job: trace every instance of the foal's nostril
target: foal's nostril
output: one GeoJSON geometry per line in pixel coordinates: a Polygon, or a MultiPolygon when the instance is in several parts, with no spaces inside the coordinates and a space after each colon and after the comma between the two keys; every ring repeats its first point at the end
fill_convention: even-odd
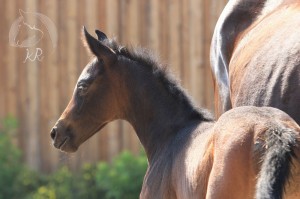
{"type": "Polygon", "coordinates": [[[56,136],[56,128],[53,128],[50,133],[51,138],[54,140],[56,136]]]}

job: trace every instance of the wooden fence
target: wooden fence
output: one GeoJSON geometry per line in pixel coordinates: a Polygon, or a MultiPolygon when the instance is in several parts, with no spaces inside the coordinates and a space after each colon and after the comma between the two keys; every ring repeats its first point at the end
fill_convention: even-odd
{"type": "Polygon", "coordinates": [[[82,69],[89,59],[81,43],[80,32],[84,24],[91,33],[97,28],[102,30],[109,36],[115,36],[122,44],[147,47],[154,50],[159,55],[161,60],[169,65],[184,86],[200,106],[213,109],[213,90],[209,64],[209,50],[212,33],[217,19],[227,1],[223,0],[87,0],[53,0],[49,1],[35,0],[0,0],[0,22],[1,26],[0,35],[0,90],[0,120],[9,115],[18,118],[19,126],[16,142],[21,148],[23,152],[24,161],[32,168],[46,172],[54,170],[61,164],[66,164],[75,169],[81,166],[83,162],[94,162],[100,160],[110,160],[122,150],[127,149],[137,153],[141,150],[140,144],[130,125],[124,122],[116,121],[106,127],[81,146],[77,153],[68,155],[60,152],[52,147],[49,134],[50,130],[66,106],[72,94],[77,79],[82,69]],[[44,29],[44,39],[39,42],[39,49],[43,50],[43,58],[38,60],[40,53],[37,48],[14,46],[9,42],[9,36],[15,36],[13,28],[21,15],[19,9],[30,13],[35,17],[35,23],[44,29]],[[32,13],[39,13],[48,17],[53,23],[57,31],[57,46],[54,45],[50,30],[45,28],[48,22],[43,21],[32,13]],[[28,55],[32,55],[32,61],[28,59],[28,55]]]}

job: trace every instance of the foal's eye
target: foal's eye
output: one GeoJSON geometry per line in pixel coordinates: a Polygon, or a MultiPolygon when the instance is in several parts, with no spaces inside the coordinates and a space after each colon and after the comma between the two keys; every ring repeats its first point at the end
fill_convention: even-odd
{"type": "Polygon", "coordinates": [[[88,89],[88,85],[85,83],[79,83],[77,87],[78,93],[81,97],[82,96],[86,94],[88,89]]]}

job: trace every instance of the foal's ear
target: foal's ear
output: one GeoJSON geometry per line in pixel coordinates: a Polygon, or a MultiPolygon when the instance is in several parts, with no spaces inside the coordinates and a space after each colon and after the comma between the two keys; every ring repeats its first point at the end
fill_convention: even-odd
{"type": "Polygon", "coordinates": [[[97,33],[98,41],[100,41],[101,42],[107,39],[107,38],[106,34],[98,30],[95,30],[96,35],[97,33]]]}
{"type": "MultiPolygon", "coordinates": [[[[111,64],[115,62],[117,58],[116,53],[110,48],[102,43],[88,33],[85,27],[83,27],[84,43],[87,44],[89,50],[96,56],[104,61],[104,63],[111,64]]],[[[103,32],[103,35],[100,35],[101,36],[105,35],[106,39],[107,38],[105,34],[103,32]]],[[[98,36],[99,37],[99,34],[98,36]]]]}

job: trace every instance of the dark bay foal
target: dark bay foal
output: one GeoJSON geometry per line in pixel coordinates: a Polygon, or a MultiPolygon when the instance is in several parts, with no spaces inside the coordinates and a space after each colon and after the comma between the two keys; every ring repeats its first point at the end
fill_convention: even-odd
{"type": "Polygon", "coordinates": [[[113,40],[108,39],[104,33],[97,31],[98,39],[93,38],[84,28],[84,40],[88,50],[95,55],[85,68],[79,78],[73,95],[70,102],[52,130],[51,135],[55,147],[66,152],[75,152],[81,144],[101,129],[106,124],[116,119],[123,119],[128,121],[134,128],[146,152],[149,162],[140,197],[153,199],[168,198],[178,198],[182,199],[205,198],[239,199],[244,198],[280,198],[284,195],[288,198],[299,198],[299,184],[300,180],[299,161],[299,148],[298,148],[300,128],[288,115],[279,110],[272,108],[240,107],[226,112],[216,123],[207,111],[195,107],[190,99],[179,85],[159,62],[145,50],[122,47],[113,40]]]}

